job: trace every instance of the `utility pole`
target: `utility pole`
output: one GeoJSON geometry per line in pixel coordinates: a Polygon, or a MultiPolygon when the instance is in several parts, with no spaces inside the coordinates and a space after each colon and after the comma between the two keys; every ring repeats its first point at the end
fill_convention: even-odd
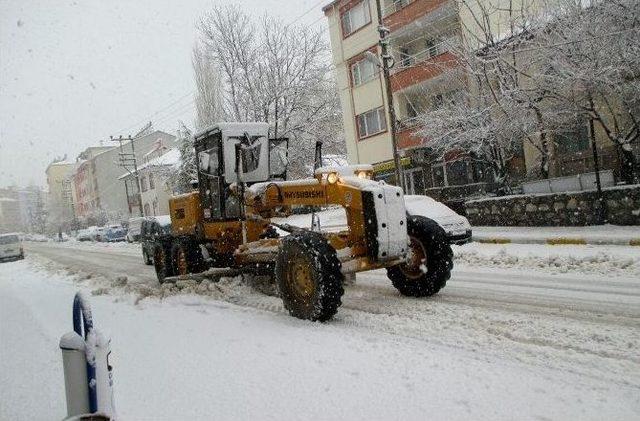
{"type": "MultiPolygon", "coordinates": [[[[606,222],[606,213],[607,215],[606,204],[603,194],[600,175],[599,160],[596,141],[594,122],[593,118],[589,118],[589,127],[593,158],[594,167],[596,182],[596,186],[599,205],[597,212],[597,224],[601,225],[606,222]]],[[[591,106],[593,107],[593,102],[591,102],[591,106]]]]}
{"type": "MultiPolygon", "coordinates": [[[[135,152],[134,142],[131,136],[123,139],[121,134],[118,139],[114,139],[112,135],[109,140],[114,141],[118,141],[120,150],[119,157],[119,166],[127,170],[129,174],[134,176],[136,183],[139,211],[140,217],[144,216],[142,202],[141,188],[135,152]],[[125,153],[123,147],[123,140],[129,140],[131,147],[131,153],[125,153]],[[129,166],[133,166],[133,171],[129,170],[129,166]]],[[[129,188],[125,180],[125,190],[127,198],[127,203],[129,200],[129,188]]]]}
{"type": "Polygon", "coordinates": [[[393,153],[393,157],[395,166],[395,174],[398,186],[404,190],[405,186],[404,173],[401,163],[397,142],[397,131],[396,116],[393,101],[393,94],[391,89],[390,70],[394,66],[394,61],[392,57],[389,53],[388,37],[390,30],[384,26],[381,2],[381,0],[376,0],[376,4],[378,19],[378,30],[380,37],[379,44],[381,48],[381,64],[386,91],[386,100],[390,118],[390,130],[393,153]]]}

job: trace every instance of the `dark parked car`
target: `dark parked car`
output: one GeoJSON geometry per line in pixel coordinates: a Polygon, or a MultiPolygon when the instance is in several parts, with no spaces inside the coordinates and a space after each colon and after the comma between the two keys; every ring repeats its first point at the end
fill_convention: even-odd
{"type": "Polygon", "coordinates": [[[171,223],[169,215],[161,215],[163,216],[147,217],[142,221],[139,240],[141,244],[144,263],[148,265],[153,264],[153,255],[155,243],[156,240],[171,233],[171,223]]]}
{"type": "Polygon", "coordinates": [[[116,242],[125,241],[127,233],[127,230],[120,226],[116,227],[108,227],[103,236],[103,241],[108,242],[116,242]]]}

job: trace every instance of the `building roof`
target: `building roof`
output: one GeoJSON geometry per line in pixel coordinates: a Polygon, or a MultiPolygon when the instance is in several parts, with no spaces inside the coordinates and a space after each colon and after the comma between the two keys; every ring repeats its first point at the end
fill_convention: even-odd
{"type": "Polygon", "coordinates": [[[327,11],[333,6],[340,2],[342,0],[333,0],[328,4],[322,7],[322,11],[326,14],[327,11]]]}
{"type": "MultiPolygon", "coordinates": [[[[138,167],[138,171],[148,168],[153,167],[176,167],[181,163],[181,158],[180,151],[176,148],[170,148],[166,153],[162,155],[152,159],[142,165],[138,167]]],[[[126,172],[117,179],[123,179],[132,174],[126,172]]]]}

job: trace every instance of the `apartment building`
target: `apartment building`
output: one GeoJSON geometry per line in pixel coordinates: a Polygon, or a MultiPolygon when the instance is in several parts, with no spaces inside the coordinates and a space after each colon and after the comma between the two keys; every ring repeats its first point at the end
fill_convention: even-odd
{"type": "Polygon", "coordinates": [[[119,177],[127,186],[127,191],[129,195],[129,206],[131,210],[131,215],[136,216],[141,214],[145,216],[167,215],[169,211],[169,200],[172,194],[172,189],[168,182],[171,175],[176,172],[180,163],[181,156],[178,148],[172,147],[173,143],[169,145],[158,141],[151,150],[147,152],[138,168],[138,175],[140,192],[139,196],[135,173],[125,173],[119,177]],[[140,201],[142,205],[142,213],[140,209],[140,201]]]}
{"type": "MultiPolygon", "coordinates": [[[[82,220],[92,216],[115,221],[128,219],[132,215],[125,185],[119,178],[124,170],[120,165],[120,157],[121,149],[115,142],[113,146],[88,148],[78,156],[79,162],[73,177],[76,216],[82,220]]],[[[121,152],[128,153],[135,151],[137,162],[142,162],[145,154],[159,142],[171,145],[176,137],[161,131],[155,131],[148,134],[123,143],[121,152]]]]}
{"type": "Polygon", "coordinates": [[[42,232],[44,227],[38,221],[45,221],[39,217],[43,217],[44,209],[45,195],[39,186],[29,186],[25,188],[10,187],[4,188],[0,188],[0,233],[11,232],[42,232]]]}
{"type": "MultiPolygon", "coordinates": [[[[397,141],[404,169],[406,190],[410,193],[426,193],[444,199],[455,199],[483,193],[494,188],[492,171],[486,164],[473,159],[466,151],[452,151],[443,157],[431,155],[428,134],[417,135],[416,116],[426,111],[436,109],[446,102],[455,101],[468,91],[473,92],[474,84],[462,70],[454,51],[477,51],[488,37],[498,42],[508,39],[513,32],[512,21],[555,9],[562,2],[551,0],[335,0],[322,8],[328,20],[333,59],[342,108],[349,162],[374,164],[377,178],[394,182],[389,113],[382,73],[375,61],[367,58],[367,51],[380,57],[377,5],[379,1],[384,25],[389,31],[389,50],[395,63],[389,73],[397,127],[397,141]]],[[[587,121],[573,130],[549,135],[551,153],[548,171],[550,177],[570,176],[594,170],[594,166],[587,121]]],[[[510,179],[515,181],[536,177],[540,161],[539,152],[531,144],[523,142],[508,163],[510,179]]],[[[597,126],[595,135],[599,156],[599,168],[620,173],[619,153],[597,126]]]]}
{"type": "MultiPolygon", "coordinates": [[[[456,195],[464,196],[471,190],[482,193],[489,183],[492,175],[486,166],[459,153],[447,154],[443,160],[432,157],[428,148],[428,137],[417,135],[415,117],[423,111],[439,107],[444,101],[456,99],[469,85],[464,74],[457,71],[458,64],[453,51],[462,45],[466,48],[475,48],[486,28],[476,21],[483,0],[469,0],[463,8],[458,0],[380,0],[384,26],[389,29],[389,50],[395,62],[390,72],[390,82],[397,123],[397,141],[404,169],[406,190],[410,193],[422,193],[445,188],[453,190],[460,186],[456,195]]],[[[328,20],[334,62],[342,109],[348,157],[351,162],[374,164],[377,178],[394,182],[389,113],[386,98],[386,90],[381,71],[374,61],[367,59],[366,52],[380,55],[376,0],[336,0],[322,8],[328,20]]],[[[534,0],[493,0],[489,26],[494,34],[500,34],[509,30],[509,8],[530,7],[534,0]]],[[[513,166],[521,174],[524,170],[522,161],[513,166]]]]}
{"type": "Polygon", "coordinates": [[[48,191],[47,209],[49,214],[49,221],[54,224],[63,224],[70,221],[74,218],[74,212],[72,186],[72,181],[71,177],[77,164],[63,160],[57,160],[48,165],[46,171],[48,191]]]}

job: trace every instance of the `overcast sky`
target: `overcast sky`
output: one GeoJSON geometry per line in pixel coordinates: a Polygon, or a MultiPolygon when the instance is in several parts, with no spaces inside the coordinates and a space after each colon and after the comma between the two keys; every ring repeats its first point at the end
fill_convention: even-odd
{"type": "Polygon", "coordinates": [[[215,4],[237,3],[256,15],[268,13],[282,17],[287,22],[293,21],[320,26],[327,25],[320,8],[330,0],[231,0],[0,0],[0,187],[11,185],[45,184],[45,168],[54,157],[67,154],[71,161],[87,146],[98,145],[112,134],[132,134],[150,118],[157,128],[174,133],[178,117],[189,123],[193,121],[192,93],[194,86],[190,58],[191,48],[196,37],[195,24],[202,15],[215,4]],[[155,115],[151,114],[168,107],[155,115]]]}

